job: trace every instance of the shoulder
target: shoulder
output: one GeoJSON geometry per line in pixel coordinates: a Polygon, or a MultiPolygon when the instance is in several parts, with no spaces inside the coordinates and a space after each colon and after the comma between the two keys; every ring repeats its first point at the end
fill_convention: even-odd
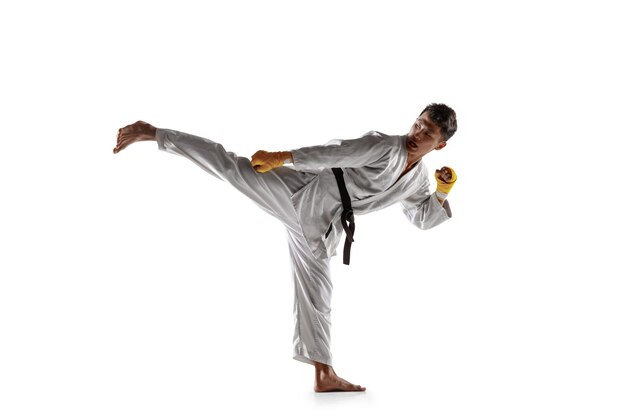
{"type": "Polygon", "coordinates": [[[356,146],[360,145],[365,146],[370,146],[383,141],[383,140],[389,136],[376,131],[370,131],[357,138],[349,139],[334,139],[327,142],[322,146],[332,146],[345,145],[356,146]]]}
{"type": "Polygon", "coordinates": [[[393,141],[394,136],[388,135],[384,133],[377,131],[372,130],[366,133],[358,139],[368,142],[372,144],[391,145],[393,141]]]}
{"type": "Polygon", "coordinates": [[[380,132],[378,131],[372,130],[367,132],[361,137],[370,137],[370,136],[382,138],[389,137],[389,135],[380,132]]]}

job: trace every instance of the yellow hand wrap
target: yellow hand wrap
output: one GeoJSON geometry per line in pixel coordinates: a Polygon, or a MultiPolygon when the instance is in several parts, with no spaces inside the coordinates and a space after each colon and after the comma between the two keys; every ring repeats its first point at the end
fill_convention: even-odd
{"type": "Polygon", "coordinates": [[[290,152],[270,152],[259,150],[253,155],[251,159],[251,163],[254,168],[257,172],[264,173],[269,171],[275,168],[282,166],[286,160],[290,158],[290,152]]]}
{"type": "Polygon", "coordinates": [[[446,199],[448,194],[456,182],[457,178],[455,171],[451,168],[447,167],[450,171],[452,177],[451,177],[450,181],[446,182],[442,179],[435,173],[435,178],[437,182],[436,194],[439,199],[444,200],[446,199]]]}

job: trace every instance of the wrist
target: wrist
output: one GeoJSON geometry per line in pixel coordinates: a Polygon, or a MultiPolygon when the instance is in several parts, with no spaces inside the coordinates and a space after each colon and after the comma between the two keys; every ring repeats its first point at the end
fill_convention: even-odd
{"type": "Polygon", "coordinates": [[[150,136],[148,140],[152,140],[155,141],[156,139],[157,128],[151,125],[149,127],[149,134],[150,136]]]}
{"type": "Polygon", "coordinates": [[[283,163],[293,163],[293,157],[292,153],[288,151],[283,151],[285,152],[280,152],[281,156],[281,161],[282,159],[283,163]]]}

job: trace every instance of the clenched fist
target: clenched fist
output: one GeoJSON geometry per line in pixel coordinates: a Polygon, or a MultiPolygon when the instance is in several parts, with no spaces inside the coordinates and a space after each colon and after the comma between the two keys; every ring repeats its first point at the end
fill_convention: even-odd
{"type": "Polygon", "coordinates": [[[440,169],[436,170],[435,174],[435,178],[437,182],[437,190],[436,188],[437,197],[441,199],[445,199],[452,188],[457,178],[456,174],[452,168],[446,167],[445,166],[440,169]]]}
{"type": "Polygon", "coordinates": [[[291,152],[268,152],[263,150],[259,150],[253,155],[251,159],[251,163],[255,170],[260,173],[264,173],[281,166],[288,160],[291,159],[291,152]]]}

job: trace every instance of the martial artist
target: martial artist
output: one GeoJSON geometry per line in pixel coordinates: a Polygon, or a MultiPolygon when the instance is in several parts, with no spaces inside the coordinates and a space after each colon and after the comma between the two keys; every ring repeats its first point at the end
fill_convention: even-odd
{"type": "Polygon", "coordinates": [[[135,142],[149,140],[157,142],[159,149],[188,158],[212,175],[231,184],[286,226],[294,280],[294,309],[295,327],[293,343],[295,359],[315,366],[315,391],[364,391],[365,387],[350,383],[337,376],[333,368],[330,347],[330,319],[332,287],[329,265],[345,230],[344,263],[349,263],[350,244],[354,230],[354,216],[377,210],[400,202],[404,213],[412,224],[421,229],[429,229],[451,218],[451,212],[446,197],[456,180],[456,175],[451,168],[443,167],[435,172],[437,190],[430,193],[427,170],[421,159],[430,152],[443,149],[457,128],[455,111],[443,104],[430,104],[421,112],[406,135],[387,135],[374,130],[357,139],[331,141],[327,145],[307,147],[280,152],[257,151],[250,160],[227,151],[218,142],[174,130],[157,128],[141,121],[119,129],[114,154],[135,142]]]}

